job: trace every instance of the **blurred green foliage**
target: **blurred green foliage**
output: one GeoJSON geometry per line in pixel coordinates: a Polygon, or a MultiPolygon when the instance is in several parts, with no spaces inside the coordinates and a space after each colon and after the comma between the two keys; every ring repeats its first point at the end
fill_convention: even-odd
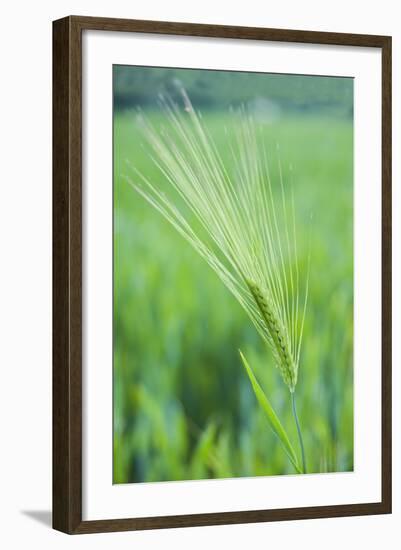
{"type": "Polygon", "coordinates": [[[166,68],[138,67],[115,65],[113,71],[114,103],[117,110],[138,106],[154,107],[159,94],[167,94],[174,98],[178,98],[181,85],[185,88],[194,106],[210,109],[221,109],[263,99],[267,99],[286,111],[304,112],[317,111],[348,117],[352,116],[353,108],[353,78],[310,76],[279,74],[240,72],[187,69],[188,70],[166,68]]]}
{"type": "MultiPolygon", "coordinates": [[[[132,175],[127,159],[152,180],[157,178],[166,185],[150,160],[132,111],[115,112],[114,123],[114,483],[267,475],[293,473],[293,469],[259,407],[239,358],[238,349],[243,350],[294,444],[297,440],[290,404],[290,395],[273,363],[272,357],[239,305],[207,265],[161,216],[134,191],[123,176],[132,175]]],[[[308,115],[285,111],[273,120],[262,122],[262,128],[272,159],[272,181],[277,183],[276,143],[280,144],[280,153],[285,181],[289,178],[289,165],[293,166],[293,181],[298,221],[301,270],[306,270],[310,217],[313,213],[310,291],[297,390],[297,407],[302,426],[309,472],[347,471],[353,469],[353,205],[353,132],[351,119],[336,116],[330,106],[308,115]]],[[[202,111],[204,121],[229,163],[229,153],[224,132],[227,109],[202,111]]],[[[156,125],[163,123],[163,114],[156,110],[147,113],[156,125]]],[[[187,72],[182,71],[180,77],[184,82],[187,72]]]]}

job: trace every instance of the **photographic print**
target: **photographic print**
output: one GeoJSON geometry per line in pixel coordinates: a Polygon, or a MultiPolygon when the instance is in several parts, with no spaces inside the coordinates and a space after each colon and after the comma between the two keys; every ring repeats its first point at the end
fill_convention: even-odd
{"type": "Polygon", "coordinates": [[[113,65],[114,196],[113,365],[114,434],[113,480],[115,484],[353,471],[353,78],[113,65]]]}
{"type": "Polygon", "coordinates": [[[71,534],[279,521],[391,513],[391,36],[71,16],[53,22],[53,528],[71,534]]]}

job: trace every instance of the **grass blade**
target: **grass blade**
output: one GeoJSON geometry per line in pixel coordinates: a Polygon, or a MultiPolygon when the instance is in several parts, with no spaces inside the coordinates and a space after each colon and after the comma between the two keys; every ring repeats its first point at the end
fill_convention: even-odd
{"type": "Polygon", "coordinates": [[[242,352],[239,349],[240,356],[245,369],[249,378],[256,397],[260,405],[265,413],[271,428],[282,444],[286,453],[297,472],[302,473],[301,469],[298,462],[297,456],[281,423],[265,394],[258,382],[250,366],[242,352]]]}

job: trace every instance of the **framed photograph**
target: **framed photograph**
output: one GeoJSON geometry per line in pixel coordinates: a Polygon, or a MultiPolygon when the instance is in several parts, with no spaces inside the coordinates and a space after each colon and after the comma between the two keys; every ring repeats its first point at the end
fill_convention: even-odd
{"type": "Polygon", "coordinates": [[[69,534],[391,513],[391,37],[381,36],[96,18],[72,16],[54,22],[53,27],[53,527],[69,534]]]}

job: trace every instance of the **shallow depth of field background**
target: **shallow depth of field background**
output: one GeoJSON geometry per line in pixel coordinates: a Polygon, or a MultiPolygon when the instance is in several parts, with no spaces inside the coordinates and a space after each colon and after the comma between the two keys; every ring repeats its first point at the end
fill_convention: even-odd
{"type": "Polygon", "coordinates": [[[185,87],[228,163],[230,159],[224,127],[230,117],[229,108],[244,105],[261,125],[269,151],[273,185],[277,185],[277,159],[280,154],[285,182],[289,180],[289,165],[292,169],[299,235],[299,262],[304,273],[307,262],[307,239],[312,213],[311,267],[310,290],[297,388],[297,405],[305,443],[308,472],[348,471],[353,468],[353,289],[353,206],[353,141],[352,112],[353,83],[350,79],[126,67],[114,67],[114,483],[286,474],[294,471],[259,407],[238,356],[238,347],[243,350],[298,451],[289,393],[274,365],[270,354],[245,313],[207,265],[158,213],[130,187],[124,176],[132,176],[127,159],[152,180],[164,181],[148,156],[148,151],[134,117],[138,105],[156,125],[163,124],[163,114],[157,103],[157,93],[166,92],[175,98],[178,80],[185,87]]]}

